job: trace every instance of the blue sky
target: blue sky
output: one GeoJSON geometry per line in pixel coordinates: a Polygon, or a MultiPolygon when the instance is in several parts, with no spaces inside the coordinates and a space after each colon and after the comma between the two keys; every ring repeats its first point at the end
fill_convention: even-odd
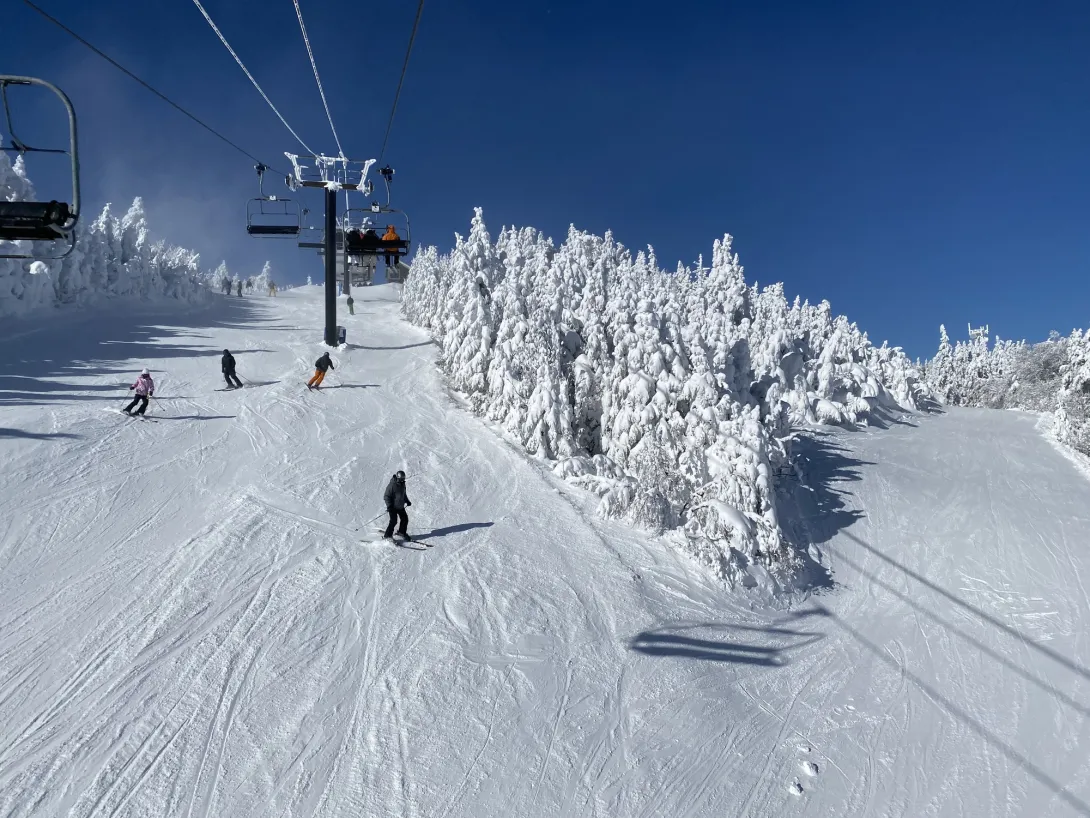
{"type": "MultiPolygon", "coordinates": [[[[493,235],[502,224],[534,225],[561,241],[569,223],[599,233],[608,229],[633,249],[652,243],[663,267],[709,255],[713,240],[730,231],[750,281],[784,281],[789,297],[826,298],[879,342],[887,338],[914,356],[932,354],[941,321],[959,338],[968,322],[989,323],[994,334],[1036,340],[1090,321],[1090,3],[1064,2],[659,2],[427,0],[386,158],[397,169],[395,202],[411,214],[416,240],[448,249],[454,231],[467,232],[473,205],[482,206],[493,235]]],[[[318,258],[289,244],[251,239],[244,233],[244,201],[257,190],[252,163],[203,131],[23,5],[13,2],[5,9],[3,70],[55,80],[79,109],[86,199],[92,206],[144,196],[154,232],[244,273],[257,272],[267,257],[284,281],[322,275],[318,258]]],[[[284,168],[283,151],[298,148],[188,0],[159,3],[39,1],[44,8],[256,156],[284,168]]],[[[350,156],[373,156],[379,151],[416,6],[413,0],[372,5],[340,0],[301,3],[340,138],[350,156]]],[[[308,145],[335,151],[290,0],[208,0],[203,4],[263,87],[308,145]]]]}

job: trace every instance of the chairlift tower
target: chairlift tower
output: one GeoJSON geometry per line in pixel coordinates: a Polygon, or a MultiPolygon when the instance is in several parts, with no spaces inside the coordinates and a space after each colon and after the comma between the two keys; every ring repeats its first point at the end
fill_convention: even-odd
{"type": "MultiPolygon", "coordinates": [[[[402,257],[408,253],[411,242],[407,215],[389,207],[389,186],[394,171],[387,166],[381,170],[387,189],[387,206],[372,202],[369,208],[346,208],[343,219],[338,219],[336,195],[341,190],[358,192],[365,196],[372,195],[373,186],[366,176],[375,160],[351,160],[344,157],[310,156],[304,157],[285,152],[293,166],[293,174],[286,179],[290,188],[320,188],[325,190],[325,210],[323,246],[325,281],[325,343],[329,346],[337,346],[336,290],[338,267],[338,251],[341,255],[344,279],[343,288],[346,295],[351,293],[351,258],[402,257]],[[369,213],[368,220],[378,214],[399,214],[405,225],[405,236],[394,239],[379,238],[365,229],[355,229],[352,220],[354,213],[369,213]],[[304,159],[313,164],[301,164],[304,159]]],[[[362,217],[360,227],[366,228],[362,217]]]]}

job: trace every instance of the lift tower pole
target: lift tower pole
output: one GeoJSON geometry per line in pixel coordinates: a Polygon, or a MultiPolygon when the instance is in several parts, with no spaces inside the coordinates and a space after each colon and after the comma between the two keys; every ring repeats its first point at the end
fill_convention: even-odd
{"type": "Polygon", "coordinates": [[[337,325],[336,304],[337,270],[336,240],[337,208],[336,191],[326,188],[325,193],[325,320],[324,340],[327,345],[333,347],[337,346],[337,325]]]}
{"type": "Polygon", "coordinates": [[[325,317],[324,340],[328,346],[337,347],[337,331],[336,298],[337,275],[336,271],[337,255],[336,245],[337,217],[336,190],[329,187],[325,181],[306,180],[297,183],[300,187],[324,189],[325,197],[325,230],[324,243],[325,291],[325,317]]]}

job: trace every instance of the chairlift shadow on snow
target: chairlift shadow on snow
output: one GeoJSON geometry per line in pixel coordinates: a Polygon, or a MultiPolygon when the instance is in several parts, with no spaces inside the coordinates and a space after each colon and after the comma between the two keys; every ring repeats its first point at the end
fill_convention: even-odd
{"type": "Polygon", "coordinates": [[[789,655],[823,639],[826,634],[816,631],[802,630],[783,626],[788,622],[825,614],[822,609],[814,608],[792,614],[785,619],[766,626],[759,626],[723,623],[680,623],[643,631],[628,641],[631,650],[650,656],[675,658],[770,667],[783,667],[789,663],[789,655]],[[735,632],[763,634],[762,645],[740,640],[735,632]],[[696,633],[716,638],[702,638],[688,633],[696,633]]]}
{"type": "Polygon", "coordinates": [[[489,527],[493,526],[494,522],[486,522],[482,523],[467,523],[433,529],[432,531],[418,535],[418,539],[428,539],[441,537],[460,532],[489,527]]]}
{"type": "Polygon", "coordinates": [[[0,439],[7,438],[16,438],[40,440],[75,439],[80,439],[81,435],[60,432],[50,433],[38,433],[30,432],[19,429],[0,427],[0,439]]]}
{"type": "MultiPolygon", "coordinates": [[[[947,692],[914,672],[886,646],[877,645],[833,612],[819,605],[834,622],[868,651],[901,677],[915,686],[932,702],[953,719],[975,733],[989,745],[1007,758],[1014,768],[1020,768],[1080,814],[1090,816],[1090,805],[1016,748],[1005,738],[980,721],[975,715],[959,705],[948,696],[947,692]]],[[[1086,674],[1084,669],[1079,669],[1080,673],[1086,674]]],[[[987,619],[987,614],[979,613],[987,619]]]]}
{"type": "Polygon", "coordinates": [[[359,345],[349,344],[349,349],[356,349],[376,351],[387,350],[403,350],[433,345],[435,342],[431,340],[421,342],[402,345],[375,346],[365,345],[359,345]]]}

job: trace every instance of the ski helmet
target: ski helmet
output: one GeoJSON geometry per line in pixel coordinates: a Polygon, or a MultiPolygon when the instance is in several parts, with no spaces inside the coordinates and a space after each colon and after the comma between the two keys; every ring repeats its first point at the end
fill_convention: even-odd
{"type": "Polygon", "coordinates": [[[145,369],[142,369],[141,375],[148,375],[149,373],[148,369],[147,368],[143,368],[145,369]]]}
{"type": "Polygon", "coordinates": [[[398,480],[404,480],[406,476],[404,471],[399,470],[395,475],[398,480]]]}
{"type": "Polygon", "coordinates": [[[229,350],[225,349],[224,349],[223,351],[225,355],[231,354],[229,352],[229,350]]]}

